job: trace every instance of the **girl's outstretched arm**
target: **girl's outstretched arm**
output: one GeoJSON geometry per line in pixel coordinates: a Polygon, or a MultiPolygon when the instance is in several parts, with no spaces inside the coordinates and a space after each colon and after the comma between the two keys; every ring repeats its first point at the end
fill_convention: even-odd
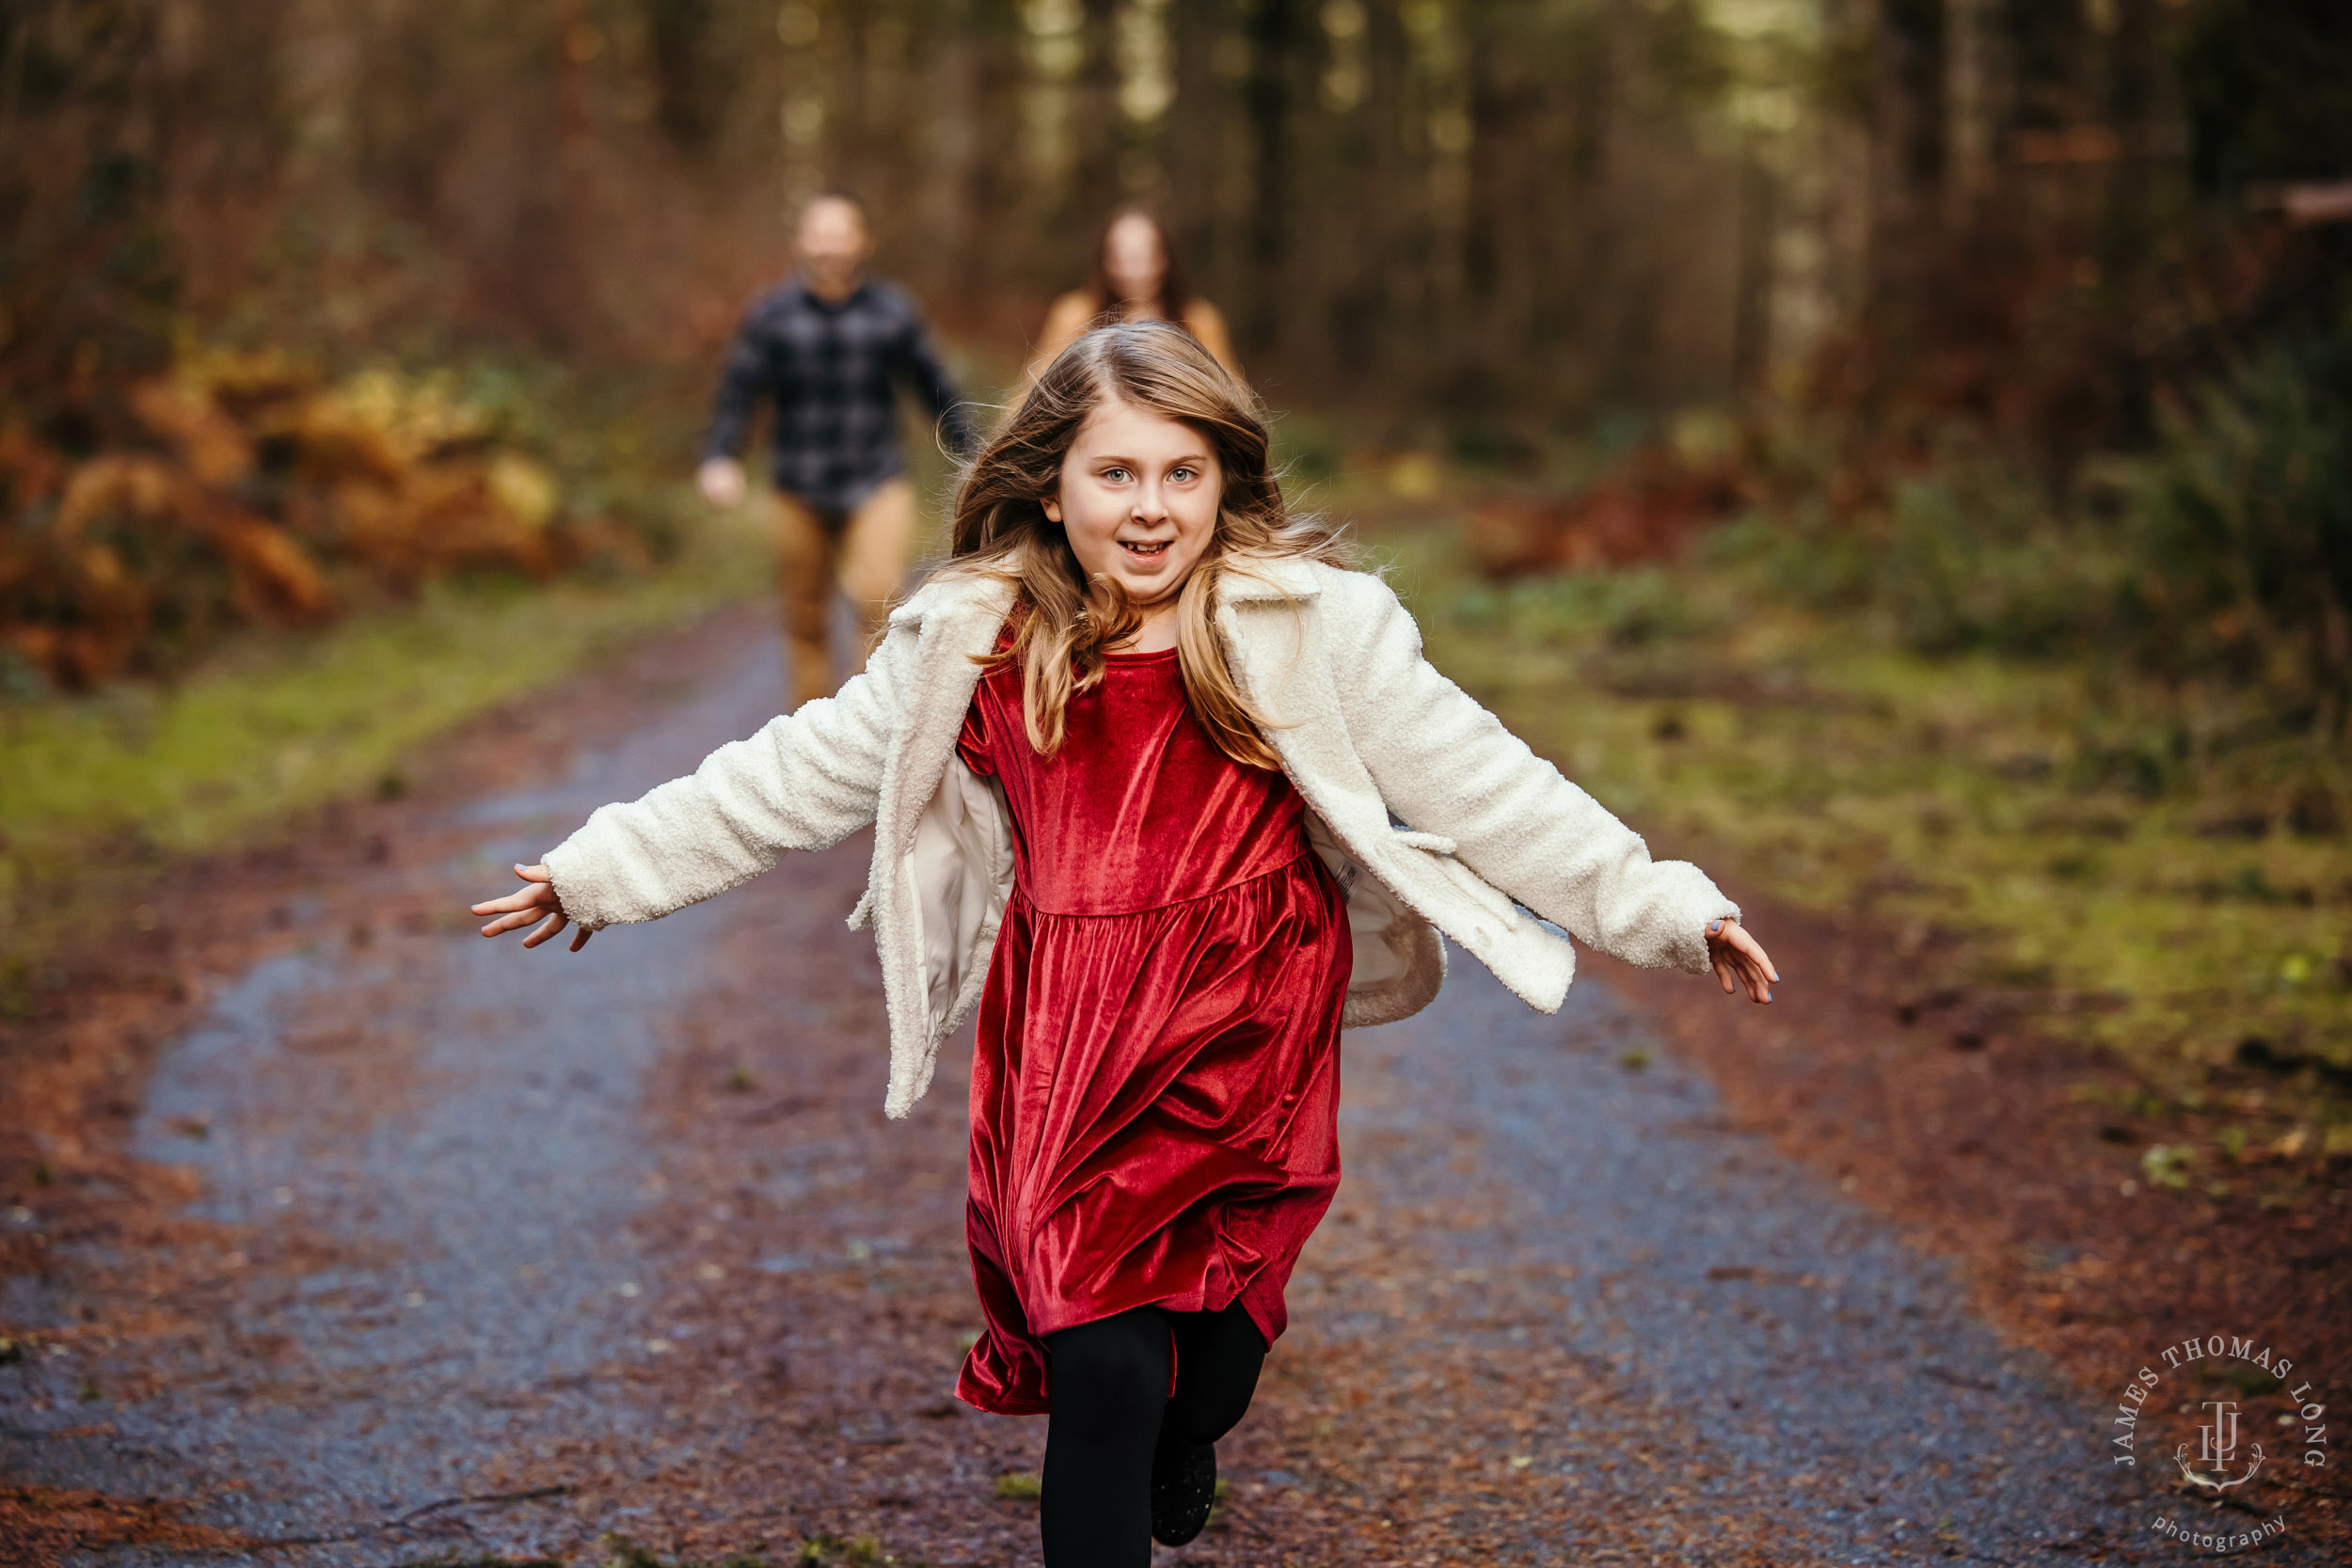
{"type": "Polygon", "coordinates": [[[603,806],[537,866],[516,868],[530,886],[474,907],[475,914],[498,916],[483,928],[485,937],[536,923],[526,947],[547,941],[568,924],[578,927],[573,951],[603,926],[655,919],[739,885],[770,868],[786,850],[825,848],[874,820],[887,747],[898,721],[902,670],[917,633],[895,627],[870,657],[867,668],[832,698],[816,700],[772,721],[753,736],[718,748],[692,773],[656,787],[636,801],[603,806]]]}
{"type": "Polygon", "coordinates": [[[1375,578],[1341,574],[1345,610],[1326,619],[1347,730],[1383,799],[1415,829],[1453,840],[1456,858],[1486,881],[1593,947],[1636,964],[1715,974],[1725,990],[1766,1001],[1776,974],[1765,951],[1740,927],[1739,909],[1693,864],[1653,861],[1642,839],[1423,658],[1419,629],[1391,589],[1375,578]]]}

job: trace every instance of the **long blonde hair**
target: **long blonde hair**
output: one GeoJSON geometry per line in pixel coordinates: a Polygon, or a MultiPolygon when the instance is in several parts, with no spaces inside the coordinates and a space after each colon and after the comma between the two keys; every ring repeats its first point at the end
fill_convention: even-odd
{"type": "Polygon", "coordinates": [[[1278,768],[1279,757],[1262,732],[1273,722],[1248,699],[1232,673],[1212,622],[1219,578],[1227,571],[1248,572],[1251,559],[1303,558],[1351,566],[1354,553],[1337,531],[1314,516],[1291,515],[1270,462],[1270,433],[1259,401],[1181,327],[1158,320],[1101,325],[1077,339],[1039,376],[1010,418],[962,471],[956,496],[950,557],[940,575],[989,576],[1015,586],[1012,643],[983,662],[1015,661],[1024,672],[1024,718],[1028,739],[1041,755],[1059,751],[1068,700],[1103,679],[1104,652],[1134,637],[1142,620],[1118,582],[1083,573],[1062,526],[1046,518],[1041,503],[1058,490],[1064,458],[1087,419],[1104,403],[1116,402],[1185,423],[1213,442],[1222,472],[1222,492],[1213,537],[1178,594],[1176,643],[1184,686],[1191,710],[1219,750],[1247,766],[1278,768]]]}

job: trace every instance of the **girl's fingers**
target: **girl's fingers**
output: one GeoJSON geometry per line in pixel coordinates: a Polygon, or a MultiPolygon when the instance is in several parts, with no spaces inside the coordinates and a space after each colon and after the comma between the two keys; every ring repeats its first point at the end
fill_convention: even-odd
{"type": "Polygon", "coordinates": [[[1769,993],[1762,990],[1756,967],[1762,951],[1737,920],[1725,917],[1709,923],[1707,933],[1712,967],[1724,994],[1735,995],[1743,988],[1754,1001],[1770,1001],[1769,993]]]}
{"type": "Polygon", "coordinates": [[[551,883],[551,872],[544,865],[526,866],[516,863],[512,869],[530,885],[495,899],[485,900],[471,906],[472,913],[484,915],[550,906],[557,901],[551,883]]]}
{"type": "Polygon", "coordinates": [[[533,910],[525,910],[504,913],[483,927],[482,932],[486,937],[495,937],[507,931],[532,925],[542,919],[544,911],[533,910]]]}
{"type": "Polygon", "coordinates": [[[554,902],[552,890],[542,885],[526,888],[496,899],[488,900],[471,906],[471,912],[479,916],[544,908],[554,902]]]}
{"type": "MultiPolygon", "coordinates": [[[[516,863],[512,870],[529,885],[503,896],[471,905],[473,914],[498,916],[481,928],[484,937],[493,937],[527,926],[536,926],[523,940],[524,948],[534,947],[559,934],[569,923],[552,885],[552,872],[544,863],[527,866],[516,863]]],[[[585,945],[593,932],[585,927],[577,930],[569,949],[575,953],[585,945]]]]}
{"type": "Polygon", "coordinates": [[[1734,939],[1738,946],[1750,957],[1757,968],[1776,983],[1780,978],[1765,949],[1743,928],[1737,928],[1734,939]]]}
{"type": "Polygon", "coordinates": [[[1708,933],[1713,965],[1725,993],[1735,992],[1734,974],[1755,1003],[1771,1003],[1770,986],[1781,979],[1768,954],[1739,922],[1727,918],[1710,923],[1708,933]]]}
{"type": "MultiPolygon", "coordinates": [[[[570,922],[560,909],[550,910],[541,905],[505,912],[481,928],[481,935],[493,938],[511,930],[536,925],[521,944],[527,948],[536,946],[560,933],[570,922]]],[[[595,932],[585,927],[577,927],[569,951],[579,952],[595,932]]],[[[489,906],[476,906],[476,912],[482,912],[489,906]]]]}

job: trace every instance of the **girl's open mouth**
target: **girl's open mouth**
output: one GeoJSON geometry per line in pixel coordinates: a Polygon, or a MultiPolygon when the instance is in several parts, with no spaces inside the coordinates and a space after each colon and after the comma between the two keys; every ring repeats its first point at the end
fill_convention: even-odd
{"type": "Polygon", "coordinates": [[[1145,557],[1154,557],[1163,554],[1172,541],[1142,541],[1121,540],[1120,543],[1122,548],[1133,554],[1145,557]]]}

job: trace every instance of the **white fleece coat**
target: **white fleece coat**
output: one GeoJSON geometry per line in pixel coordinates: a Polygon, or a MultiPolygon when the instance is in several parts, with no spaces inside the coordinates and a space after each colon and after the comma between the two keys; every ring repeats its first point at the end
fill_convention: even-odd
{"type": "MultiPolygon", "coordinates": [[[[1236,680],[1275,726],[1266,735],[1309,808],[1310,839],[1347,894],[1355,957],[1343,1022],[1353,1027],[1407,1017],[1434,999],[1443,975],[1442,931],[1540,1011],[1557,1009],[1573,976],[1574,950],[1534,916],[1636,965],[1707,971],[1706,925],[1739,911],[1692,864],[1652,861],[1644,842],[1422,658],[1419,629],[1388,586],[1375,577],[1292,559],[1223,571],[1216,621],[1236,680]]],[[[1009,819],[999,786],[962,766],[954,745],[981,673],[972,657],[993,650],[1011,605],[1007,585],[969,579],[930,583],[895,612],[866,670],[832,699],[810,702],[632,803],[606,805],[546,857],[563,910],[586,928],[651,919],[725,891],[770,868],[784,851],[825,848],[870,823],[877,829],[869,887],[850,923],[876,928],[892,1041],[885,1115],[903,1117],[930,1085],[939,1045],[978,1001],[1013,874],[1009,819]]]]}

